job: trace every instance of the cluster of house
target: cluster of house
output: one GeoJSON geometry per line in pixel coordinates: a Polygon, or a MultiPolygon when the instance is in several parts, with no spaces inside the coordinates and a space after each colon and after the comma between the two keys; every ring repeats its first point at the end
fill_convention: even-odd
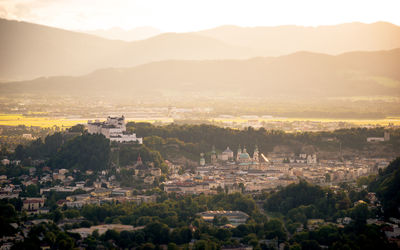
{"type": "MultiPolygon", "coordinates": [[[[259,151],[257,146],[255,146],[252,158],[247,151],[246,147],[241,148],[240,145],[239,145],[235,159],[234,154],[232,150],[228,147],[221,153],[217,155],[216,151],[214,146],[212,147],[210,163],[216,165],[214,164],[223,163],[227,163],[232,165],[235,164],[239,165],[243,167],[247,167],[251,165],[259,165],[260,163],[260,158],[259,151]]],[[[204,166],[206,165],[206,161],[204,157],[204,153],[200,153],[200,166],[204,166]]],[[[268,161],[264,156],[263,159],[265,162],[269,162],[268,161]]]]}
{"type": "Polygon", "coordinates": [[[388,165],[389,159],[373,158],[358,158],[351,161],[327,160],[317,160],[316,154],[288,154],[276,155],[272,154],[267,157],[259,152],[258,148],[255,146],[253,155],[250,156],[246,149],[239,147],[236,156],[229,148],[217,155],[214,146],[211,152],[209,164],[206,164],[204,154],[201,154],[199,167],[197,166],[194,173],[188,171],[180,175],[177,172],[170,174],[169,178],[164,184],[164,190],[169,193],[174,192],[185,194],[195,194],[202,193],[209,194],[216,193],[220,187],[228,192],[242,191],[249,192],[254,192],[271,189],[281,186],[285,186],[297,182],[302,179],[315,184],[324,185],[335,185],[344,181],[352,181],[359,177],[375,173],[381,168],[388,165]]]}
{"type": "Polygon", "coordinates": [[[2,159],[0,162],[1,164],[5,166],[8,165],[12,164],[15,165],[19,165],[21,161],[19,160],[11,160],[4,158],[6,159],[2,159]]]}
{"type": "Polygon", "coordinates": [[[80,194],[67,196],[65,200],[60,200],[56,203],[60,206],[66,206],[69,208],[81,208],[86,205],[93,204],[100,205],[105,203],[116,202],[122,203],[127,202],[133,202],[137,204],[153,202],[156,202],[157,196],[155,195],[132,195],[132,189],[126,188],[117,188],[113,189],[101,188],[99,189],[94,189],[88,193],[84,194],[80,194]]]}
{"type": "MultiPolygon", "coordinates": [[[[82,173],[78,170],[57,169],[53,170],[46,166],[41,168],[39,174],[37,174],[37,167],[33,167],[29,168],[29,175],[22,175],[18,177],[19,184],[13,184],[15,178],[9,178],[5,175],[0,175],[0,199],[22,198],[23,202],[23,209],[29,214],[39,214],[48,213],[49,209],[45,206],[46,200],[46,195],[51,192],[70,194],[65,200],[59,200],[56,204],[63,206],[79,208],[87,204],[99,204],[116,201],[121,202],[134,202],[138,204],[145,202],[156,202],[156,195],[132,195],[132,188],[121,188],[119,183],[116,179],[115,175],[110,175],[107,170],[96,173],[90,170],[82,173]],[[37,197],[21,197],[21,195],[26,188],[31,185],[39,185],[48,187],[40,188],[37,197]],[[90,176],[96,174],[96,180],[89,185],[84,181],[77,181],[73,178],[76,174],[90,176]],[[78,190],[84,194],[71,195],[78,190]]],[[[134,177],[143,179],[145,183],[151,185],[155,180],[161,176],[161,169],[149,166],[144,164],[139,155],[137,163],[132,166],[127,166],[134,170],[134,177]]],[[[118,167],[117,172],[121,171],[118,167]]]]}
{"type": "MultiPolygon", "coordinates": [[[[134,170],[134,173],[135,177],[143,179],[143,182],[150,185],[154,183],[154,181],[160,177],[161,177],[162,173],[161,169],[153,166],[148,165],[143,162],[141,157],[139,153],[137,160],[135,164],[124,167],[125,169],[129,169],[134,170]]],[[[121,171],[118,167],[117,172],[121,171]]]]}
{"type": "Polygon", "coordinates": [[[113,230],[118,232],[127,231],[135,231],[140,230],[144,228],[144,226],[134,227],[130,225],[114,224],[102,224],[104,225],[100,225],[92,226],[88,228],[79,228],[68,230],[68,232],[73,233],[78,233],[83,239],[93,234],[93,232],[97,230],[98,234],[100,235],[104,234],[107,230],[113,230]]]}
{"type": "Polygon", "coordinates": [[[123,115],[120,117],[108,117],[106,121],[102,122],[98,120],[93,121],[89,120],[87,124],[89,134],[102,134],[108,139],[112,142],[121,142],[119,143],[128,142],[134,142],[139,144],[143,144],[143,138],[136,137],[136,133],[127,133],[125,121],[125,117],[123,115]]]}
{"type": "MultiPolygon", "coordinates": [[[[332,131],[340,129],[346,129],[360,127],[360,125],[360,124],[342,121],[322,121],[302,120],[292,121],[283,119],[279,120],[273,119],[273,117],[268,115],[259,117],[260,116],[246,116],[236,117],[229,115],[221,115],[212,119],[215,125],[232,128],[240,129],[244,129],[250,127],[257,128],[264,128],[268,130],[280,130],[288,132],[294,132],[301,131],[303,132],[332,131]]],[[[382,127],[382,124],[366,124],[361,126],[367,128],[371,128],[382,127]]],[[[390,128],[398,127],[393,124],[390,124],[386,126],[390,128]]]]}
{"type": "MultiPolygon", "coordinates": [[[[4,250],[11,249],[14,245],[16,243],[22,242],[27,238],[28,238],[29,233],[33,227],[41,223],[51,223],[51,221],[47,219],[37,219],[33,220],[29,220],[25,221],[23,220],[17,223],[10,223],[10,226],[17,230],[17,234],[9,236],[4,236],[0,238],[0,249],[4,250]]],[[[44,249],[50,249],[50,247],[46,248],[41,248],[44,249]]]]}

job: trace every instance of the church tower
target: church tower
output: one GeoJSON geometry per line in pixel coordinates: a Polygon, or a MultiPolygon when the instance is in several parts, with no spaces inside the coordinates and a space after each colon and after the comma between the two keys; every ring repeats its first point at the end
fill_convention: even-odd
{"type": "Polygon", "coordinates": [[[211,158],[211,163],[214,164],[217,162],[217,157],[216,152],[214,144],[212,147],[211,158]]]}
{"type": "Polygon", "coordinates": [[[384,141],[390,141],[390,132],[388,131],[384,131],[384,141]]]}
{"type": "Polygon", "coordinates": [[[239,145],[237,153],[236,161],[239,162],[241,153],[242,153],[241,148],[241,146],[239,145]]]}
{"type": "Polygon", "coordinates": [[[205,162],[204,153],[201,153],[200,156],[200,166],[205,166],[205,162]]]}
{"type": "Polygon", "coordinates": [[[259,162],[259,155],[258,146],[256,145],[254,150],[253,157],[253,162],[259,162]]]}

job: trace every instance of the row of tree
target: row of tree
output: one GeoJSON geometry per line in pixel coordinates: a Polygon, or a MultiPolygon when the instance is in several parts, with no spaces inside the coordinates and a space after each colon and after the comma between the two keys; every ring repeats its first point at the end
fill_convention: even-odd
{"type": "MultiPolygon", "coordinates": [[[[256,129],[249,127],[243,130],[238,130],[203,124],[201,125],[180,125],[172,124],[165,126],[155,126],[148,123],[138,123],[128,122],[127,129],[135,132],[139,135],[145,137],[145,144],[152,148],[159,150],[162,153],[167,150],[167,145],[176,145],[182,151],[197,156],[202,152],[209,152],[214,145],[220,152],[228,146],[235,151],[239,145],[246,146],[249,152],[252,153],[255,145],[258,145],[262,152],[271,152],[277,145],[289,147],[293,153],[301,153],[304,145],[311,145],[316,149],[334,151],[339,152],[339,147],[360,150],[371,144],[367,144],[367,137],[381,137],[384,133],[385,128],[375,128],[371,129],[363,128],[342,129],[334,131],[310,132],[286,133],[282,131],[272,130],[265,130],[264,128],[256,129]]],[[[391,140],[381,145],[395,148],[400,145],[400,129],[390,129],[391,136],[391,140]]]]}

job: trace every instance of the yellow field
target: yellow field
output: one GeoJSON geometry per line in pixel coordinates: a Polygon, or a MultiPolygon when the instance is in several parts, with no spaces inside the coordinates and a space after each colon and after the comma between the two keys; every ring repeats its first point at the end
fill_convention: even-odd
{"type": "MultiPolygon", "coordinates": [[[[21,114],[0,114],[0,125],[14,126],[23,125],[27,126],[50,127],[57,126],[63,128],[67,128],[77,124],[86,124],[87,120],[72,119],[64,118],[39,117],[31,116],[25,116],[21,114]]],[[[391,117],[384,119],[375,119],[377,120],[369,119],[365,120],[361,119],[329,119],[307,118],[282,118],[264,119],[260,118],[255,120],[268,122],[277,121],[285,121],[290,122],[297,121],[301,121],[330,122],[346,122],[351,123],[362,126],[363,125],[377,125],[386,126],[390,123],[399,126],[400,124],[400,117],[391,117]]],[[[245,123],[252,119],[244,119],[237,117],[239,118],[214,118],[209,120],[211,121],[225,123],[233,122],[238,123],[245,123]]],[[[153,123],[157,122],[168,123],[174,122],[172,118],[162,118],[154,120],[127,118],[128,121],[143,122],[153,123]]]]}
{"type": "MultiPolygon", "coordinates": [[[[51,127],[55,126],[63,128],[68,128],[73,126],[77,124],[86,124],[88,119],[82,120],[77,119],[57,118],[45,117],[25,116],[21,114],[0,114],[0,125],[13,126],[23,125],[28,126],[47,127],[51,127]]],[[[153,123],[157,120],[135,119],[129,119],[128,117],[128,121],[144,122],[153,123]]],[[[173,120],[169,118],[160,120],[162,122],[173,122],[173,120]]]]}
{"type": "Polygon", "coordinates": [[[82,124],[87,123],[87,120],[74,120],[58,118],[39,117],[25,116],[21,114],[0,114],[0,125],[14,126],[23,125],[27,126],[50,127],[56,126],[61,127],[70,127],[77,124],[81,123],[82,124]]]}
{"type": "Polygon", "coordinates": [[[400,126],[400,117],[391,117],[384,119],[335,119],[313,118],[277,118],[265,119],[261,118],[255,119],[230,118],[214,118],[209,121],[219,122],[223,122],[222,123],[226,122],[228,123],[232,122],[239,123],[245,123],[251,120],[257,120],[260,122],[265,122],[284,121],[288,122],[301,121],[308,121],[328,123],[329,122],[343,122],[352,123],[358,125],[373,125],[378,124],[382,126],[386,126],[390,124],[400,126]]]}
{"type": "Polygon", "coordinates": [[[385,118],[387,119],[319,119],[295,118],[286,119],[286,120],[291,121],[311,121],[330,122],[343,122],[352,123],[358,125],[378,124],[384,126],[386,126],[390,124],[399,125],[400,125],[400,120],[399,118],[391,119],[385,118]]]}

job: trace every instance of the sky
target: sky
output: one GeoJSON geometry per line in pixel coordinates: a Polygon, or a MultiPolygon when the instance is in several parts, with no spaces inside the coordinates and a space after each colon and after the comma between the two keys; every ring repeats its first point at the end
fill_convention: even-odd
{"type": "Polygon", "coordinates": [[[151,26],[166,32],[187,32],[211,28],[223,25],[235,25],[248,27],[259,26],[268,26],[291,25],[311,26],[330,25],[352,22],[372,23],[379,21],[386,21],[400,26],[400,0],[281,0],[0,0],[0,18],[25,21],[72,30],[85,30],[108,29],[114,27],[129,29],[145,26],[151,26]]]}

